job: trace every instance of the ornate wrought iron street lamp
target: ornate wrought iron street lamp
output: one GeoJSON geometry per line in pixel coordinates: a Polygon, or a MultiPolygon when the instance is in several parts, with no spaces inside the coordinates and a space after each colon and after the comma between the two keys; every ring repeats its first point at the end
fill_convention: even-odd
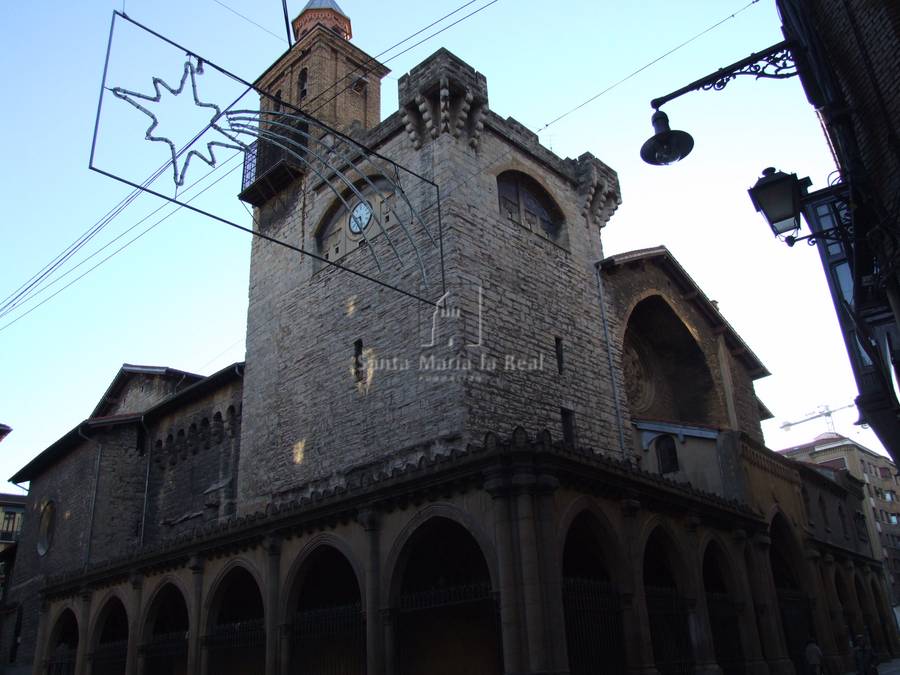
{"type": "Polygon", "coordinates": [[[687,132],[670,129],[667,115],[660,110],[664,104],[686,93],[702,90],[720,90],[739,75],[749,75],[755,78],[784,79],[798,75],[795,60],[789,41],[783,41],[714,72],[665,96],[653,100],[650,105],[655,111],[651,119],[654,129],[654,135],[644,143],[641,149],[641,157],[645,162],[655,165],[667,165],[683,159],[692,151],[694,143],[693,139],[687,132]]]}
{"type": "MultiPolygon", "coordinates": [[[[799,179],[795,173],[790,174],[768,167],[762,171],[762,176],[748,192],[756,211],[762,213],[776,237],[795,234],[799,231],[801,224],[802,199],[811,183],[809,178],[799,179]]],[[[792,236],[787,242],[792,246],[794,240],[792,236]]]]}

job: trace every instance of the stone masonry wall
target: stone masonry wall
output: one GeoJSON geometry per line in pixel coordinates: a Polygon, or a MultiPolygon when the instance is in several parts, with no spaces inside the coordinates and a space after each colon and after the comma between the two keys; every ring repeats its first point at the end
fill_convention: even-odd
{"type": "MultiPolygon", "coordinates": [[[[442,225],[442,247],[432,244],[417,218],[407,219],[408,237],[393,219],[385,225],[392,244],[371,223],[368,242],[340,255],[340,263],[434,302],[442,299],[441,251],[447,292],[438,308],[257,238],[252,249],[239,507],[248,511],[275,500],[351,481],[355,471],[386,458],[440,452],[492,431],[508,431],[521,424],[531,429],[547,428],[561,438],[561,408],[574,411],[579,444],[620,452],[614,439],[616,425],[593,264],[600,257],[599,228],[591,213],[586,215],[574,160],[563,161],[542,148],[516,122],[490,117],[498,132],[488,133],[484,122],[467,121],[462,112],[487,103],[471,96],[460,102],[461,84],[438,87],[443,73],[470,78],[472,88],[487,93],[473,71],[444,51],[416,71],[427,81],[417,88],[406,78],[401,79],[401,96],[423,90],[429,97],[400,102],[408,114],[392,117],[367,136],[378,152],[441,186],[440,223],[434,187],[400,171],[403,187],[435,237],[442,225]],[[496,189],[496,175],[513,166],[533,177],[551,194],[565,215],[565,236],[558,244],[501,217],[496,189]],[[566,369],[558,374],[554,337],[563,337],[566,369]],[[482,356],[495,367],[490,372],[482,367],[482,356]],[[415,240],[422,265],[411,245],[415,240]]],[[[257,212],[258,227],[268,235],[315,252],[317,228],[346,215],[359,198],[342,185],[340,198],[315,175],[308,175],[257,212]]]]}
{"type": "MultiPolygon", "coordinates": [[[[150,429],[148,447],[150,454],[148,503],[144,544],[149,545],[190,530],[209,521],[232,515],[236,511],[235,503],[238,459],[240,452],[241,412],[241,388],[239,380],[154,421],[150,429]]],[[[142,456],[141,466],[146,467],[147,458],[142,456]]]]}
{"type": "MultiPolygon", "coordinates": [[[[701,422],[714,426],[723,427],[729,426],[722,368],[718,355],[718,335],[705,317],[701,315],[688,294],[683,293],[666,273],[651,261],[644,261],[618,266],[605,274],[612,312],[617,318],[616,342],[621,344],[626,331],[628,318],[636,305],[648,297],[659,296],[667,303],[688,329],[704,356],[705,363],[712,377],[715,389],[711,398],[710,419],[701,422]]],[[[734,399],[739,429],[762,443],[762,437],[758,407],[753,389],[752,379],[744,366],[732,355],[728,354],[727,361],[734,387],[734,399]]],[[[691,387],[691,382],[684,382],[682,386],[691,387]]],[[[622,368],[621,361],[616,366],[622,368]]]]}

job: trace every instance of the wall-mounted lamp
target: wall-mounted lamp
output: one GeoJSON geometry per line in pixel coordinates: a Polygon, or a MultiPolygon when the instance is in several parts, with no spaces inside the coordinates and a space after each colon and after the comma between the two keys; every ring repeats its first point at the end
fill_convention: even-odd
{"type": "Polygon", "coordinates": [[[641,158],[646,162],[653,165],[668,165],[684,158],[692,151],[695,141],[689,133],[679,130],[671,130],[669,125],[668,116],[660,110],[656,110],[651,118],[655,134],[642,145],[641,152],[641,158]]]}
{"type": "Polygon", "coordinates": [[[644,143],[641,149],[641,157],[645,162],[655,165],[665,165],[673,163],[687,156],[693,148],[694,140],[687,132],[670,130],[667,115],[660,110],[662,105],[688,92],[702,90],[720,90],[739,75],[748,75],[755,78],[784,79],[797,75],[796,66],[790,43],[783,41],[714,72],[665,96],[652,100],[650,105],[655,111],[652,117],[654,136],[644,143]]]}

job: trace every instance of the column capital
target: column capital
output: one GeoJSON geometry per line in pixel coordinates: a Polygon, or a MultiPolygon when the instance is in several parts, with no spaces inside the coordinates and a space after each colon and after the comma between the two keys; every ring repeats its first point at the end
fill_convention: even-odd
{"type": "Polygon", "coordinates": [[[753,540],[754,545],[758,548],[763,551],[768,551],[771,545],[772,541],[770,537],[766,534],[760,534],[762,533],[754,535],[753,540]]]}
{"type": "Polygon", "coordinates": [[[187,567],[195,574],[199,574],[203,572],[205,564],[205,560],[203,556],[198,554],[195,554],[189,558],[187,567]]]}
{"type": "Polygon", "coordinates": [[[264,549],[269,556],[278,556],[281,552],[282,538],[279,534],[273,533],[269,533],[264,538],[262,544],[264,549]]]}
{"type": "Polygon", "coordinates": [[[142,588],[145,578],[143,574],[139,571],[135,570],[129,574],[129,583],[132,589],[137,590],[142,588]]]}
{"type": "Polygon", "coordinates": [[[620,504],[623,514],[628,517],[633,517],[641,510],[641,504],[639,500],[630,498],[621,500],[620,504]]]}
{"type": "Polygon", "coordinates": [[[367,506],[360,509],[357,514],[357,520],[367,532],[377,531],[381,526],[381,510],[374,506],[367,506]]]}

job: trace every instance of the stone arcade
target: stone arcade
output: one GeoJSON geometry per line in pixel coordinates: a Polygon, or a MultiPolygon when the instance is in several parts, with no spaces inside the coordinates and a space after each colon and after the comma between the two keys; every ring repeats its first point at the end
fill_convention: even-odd
{"type": "MultiPolygon", "coordinates": [[[[316,113],[328,124],[440,185],[444,258],[449,304],[439,330],[431,307],[256,238],[252,250],[246,361],[206,377],[167,368],[124,365],[92,414],[13,477],[30,483],[28,513],[4,605],[0,657],[9,673],[250,675],[331,674],[773,674],[795,674],[806,639],[814,635],[834,668],[850,666],[849,636],[863,632],[884,655],[900,653],[881,566],[873,557],[862,515],[862,485],[845,473],[819,470],[778,456],[764,447],[759,420],[768,413],[753,393],[753,381],[768,372],[665,247],[602,257],[601,232],[621,200],[616,172],[591,155],[561,160],[519,123],[489,110],[486,78],[442,49],[399,80],[400,111],[379,121],[381,65],[350,43],[351,23],[333,1],[313,0],[293,23],[297,42],[257,83],[277,99],[303,108],[339,79],[350,84],[316,113]],[[422,373],[421,357],[466,362],[467,370],[422,373]]],[[[349,209],[302,168],[259,164],[242,192],[266,233],[363,271],[375,273],[362,233],[386,195],[359,177],[367,207],[348,190],[349,209]]],[[[415,204],[433,225],[436,210],[416,193],[415,204]]],[[[431,271],[440,264],[434,249],[423,249],[423,263],[431,271]]],[[[383,273],[400,284],[407,270],[391,267],[383,273]]]]}

